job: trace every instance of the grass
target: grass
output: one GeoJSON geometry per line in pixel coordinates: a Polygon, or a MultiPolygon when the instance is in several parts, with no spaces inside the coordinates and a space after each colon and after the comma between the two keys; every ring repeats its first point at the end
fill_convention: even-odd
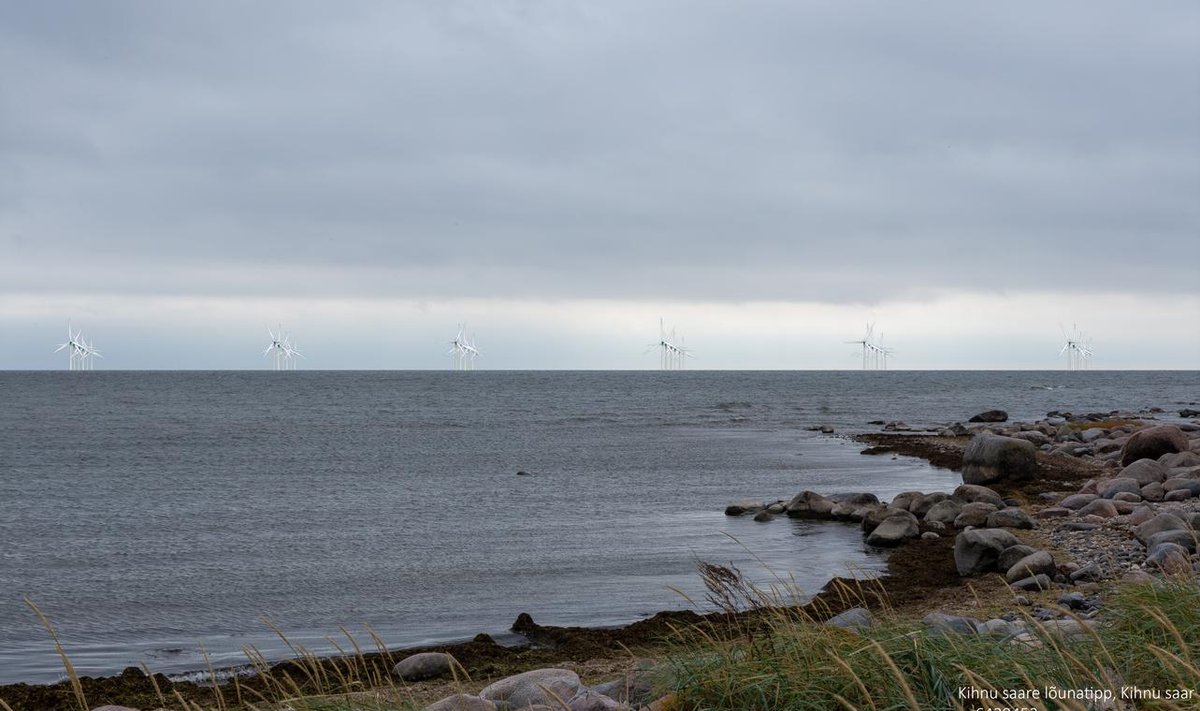
{"type": "MultiPolygon", "coordinates": [[[[785,581],[767,591],[747,584],[735,568],[701,564],[708,604],[724,614],[721,625],[710,620],[678,626],[659,670],[658,688],[673,695],[670,711],[966,711],[980,707],[1083,711],[1096,708],[1091,699],[1017,697],[1021,691],[1074,690],[1120,698],[1122,686],[1159,691],[1192,690],[1193,698],[1143,698],[1137,708],[1169,711],[1200,710],[1200,580],[1193,576],[1170,577],[1143,583],[1116,583],[1105,598],[1103,623],[1074,639],[1067,639],[1028,617],[1029,635],[1008,640],[980,635],[933,636],[885,605],[879,581],[837,582],[828,598],[800,607],[785,581]],[[869,630],[853,632],[820,623],[833,611],[857,604],[871,604],[880,622],[869,630]]],[[[48,619],[30,603],[59,651],[69,680],[52,697],[0,698],[0,711],[47,708],[82,711],[107,703],[188,711],[397,711],[424,708],[431,691],[406,685],[388,673],[392,661],[379,637],[370,631],[365,645],[343,628],[343,639],[330,641],[345,654],[336,660],[322,659],[276,630],[295,655],[291,662],[271,665],[254,647],[244,651],[255,676],[207,686],[159,684],[152,676],[137,681],[154,689],[134,695],[102,694],[76,675],[48,619]]],[[[478,685],[459,667],[453,680],[436,690],[440,694],[471,693],[478,685]]]]}
{"type": "MultiPolygon", "coordinates": [[[[888,612],[879,625],[858,633],[796,617],[794,611],[764,611],[766,623],[733,635],[714,635],[701,630],[683,632],[669,664],[671,687],[679,710],[844,711],[964,711],[981,706],[1084,710],[1093,707],[1095,699],[1047,698],[1048,690],[1059,689],[1120,699],[1123,686],[1160,691],[1191,690],[1192,698],[1142,699],[1138,708],[1178,711],[1200,709],[1200,583],[1190,575],[1143,583],[1121,583],[1105,605],[1105,623],[1076,639],[1067,639],[1027,616],[1030,634],[1015,641],[980,635],[932,635],[888,612]]],[[[716,594],[716,599],[750,599],[753,591],[716,594]]]]}

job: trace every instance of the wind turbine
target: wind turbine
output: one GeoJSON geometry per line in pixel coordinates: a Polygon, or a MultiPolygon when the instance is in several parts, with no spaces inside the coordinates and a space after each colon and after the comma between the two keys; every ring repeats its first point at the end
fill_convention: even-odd
{"type": "Polygon", "coordinates": [[[456,337],[450,343],[450,348],[446,353],[454,358],[454,370],[473,370],[476,358],[482,355],[471,338],[466,333],[464,324],[460,324],[456,337]]]}
{"type": "Polygon", "coordinates": [[[287,370],[295,370],[296,364],[296,358],[304,358],[303,354],[299,350],[297,344],[291,340],[289,336],[285,336],[283,342],[283,348],[284,368],[287,370]]]}
{"type": "Polygon", "coordinates": [[[676,343],[676,332],[673,326],[670,336],[666,333],[664,320],[660,316],[660,339],[656,344],[651,344],[648,348],[658,349],[660,357],[660,370],[667,370],[684,369],[686,357],[695,357],[687,349],[682,346],[682,338],[679,339],[679,344],[676,343]]]}
{"type": "Polygon", "coordinates": [[[1065,341],[1059,353],[1060,356],[1066,355],[1067,366],[1068,370],[1077,370],[1086,366],[1087,361],[1093,354],[1090,344],[1086,347],[1083,342],[1083,337],[1078,331],[1077,325],[1073,324],[1073,330],[1069,336],[1060,322],[1060,330],[1065,341]]]}
{"type": "Polygon", "coordinates": [[[286,336],[282,330],[281,326],[277,325],[277,331],[272,331],[269,327],[267,329],[270,340],[269,344],[263,353],[263,356],[271,355],[272,359],[273,369],[277,371],[285,369],[287,362],[287,352],[290,346],[286,345],[286,336]]]}
{"type": "Polygon", "coordinates": [[[79,342],[79,358],[82,370],[94,370],[94,365],[93,358],[103,358],[102,354],[92,345],[85,342],[81,338],[79,342]]]}
{"type": "Polygon", "coordinates": [[[874,324],[869,321],[866,325],[866,329],[863,337],[859,340],[844,342],[848,344],[856,344],[861,346],[862,352],[862,367],[864,370],[868,369],[868,360],[869,354],[873,354],[877,347],[871,342],[874,324]]]}
{"type": "Polygon", "coordinates": [[[84,348],[82,338],[82,332],[73,332],[70,321],[68,323],[68,337],[67,341],[57,347],[54,352],[56,353],[66,349],[68,352],[68,370],[71,371],[82,369],[81,364],[83,360],[84,348]]]}

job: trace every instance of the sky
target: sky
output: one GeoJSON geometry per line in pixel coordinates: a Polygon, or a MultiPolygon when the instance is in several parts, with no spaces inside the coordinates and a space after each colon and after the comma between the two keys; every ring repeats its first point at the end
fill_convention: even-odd
{"type": "Polygon", "coordinates": [[[302,369],[450,368],[449,342],[464,323],[489,369],[656,369],[660,318],[693,354],[689,369],[853,369],[863,365],[856,345],[870,321],[897,369],[1058,369],[1064,331],[1087,333],[1096,369],[1200,368],[1200,6],[1192,0],[1154,2],[966,3],[498,0],[417,2],[80,2],[0,0],[0,369],[61,369],[68,321],[101,351],[103,369],[256,369],[269,367],[267,329],[282,325],[303,352],[302,369]]]}

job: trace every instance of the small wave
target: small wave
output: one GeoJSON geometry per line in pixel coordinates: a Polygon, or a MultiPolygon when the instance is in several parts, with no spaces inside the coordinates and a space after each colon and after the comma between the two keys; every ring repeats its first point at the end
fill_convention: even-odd
{"type": "Polygon", "coordinates": [[[258,672],[255,668],[247,666],[222,669],[217,669],[210,672],[205,670],[166,675],[168,679],[174,683],[186,682],[200,685],[213,683],[222,684],[237,678],[246,678],[255,676],[258,672]]]}
{"type": "Polygon", "coordinates": [[[753,406],[750,402],[742,401],[727,401],[725,402],[721,402],[716,405],[717,409],[725,411],[729,411],[745,409],[749,409],[753,406]]]}

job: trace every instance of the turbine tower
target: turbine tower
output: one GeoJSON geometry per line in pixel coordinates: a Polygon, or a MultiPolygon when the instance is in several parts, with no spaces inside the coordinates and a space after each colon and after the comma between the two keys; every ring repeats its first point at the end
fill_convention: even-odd
{"type": "Polygon", "coordinates": [[[882,369],[887,370],[887,359],[895,353],[892,349],[886,348],[882,345],[882,331],[880,332],[877,343],[874,334],[874,322],[868,322],[862,339],[844,342],[848,344],[860,345],[861,350],[862,366],[863,370],[872,369],[877,370],[882,369]]]}

